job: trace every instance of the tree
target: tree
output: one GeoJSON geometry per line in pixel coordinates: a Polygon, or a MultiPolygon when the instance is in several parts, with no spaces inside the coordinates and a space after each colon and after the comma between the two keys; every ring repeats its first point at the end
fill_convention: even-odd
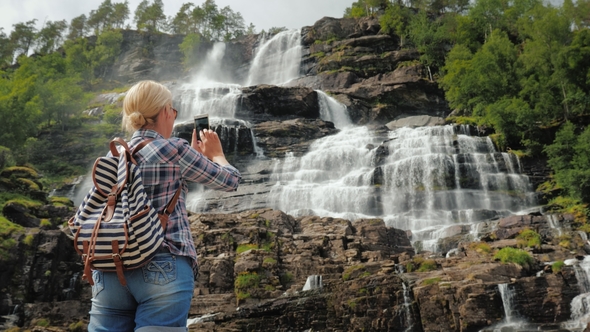
{"type": "Polygon", "coordinates": [[[195,4],[188,2],[190,3],[184,3],[179,10],[170,23],[170,30],[175,34],[183,34],[196,33],[194,25],[194,20],[192,16],[192,10],[195,4]]]}
{"type": "Polygon", "coordinates": [[[78,38],[83,37],[87,34],[88,30],[88,27],[86,23],[87,21],[86,15],[82,14],[82,15],[76,17],[71,20],[69,29],[69,33],[67,37],[68,40],[73,40],[78,38]]]}
{"type": "Polygon", "coordinates": [[[166,26],[166,17],[163,10],[163,4],[162,0],[153,0],[153,4],[149,4],[149,0],[143,0],[138,6],[135,12],[134,20],[136,24],[138,30],[159,31],[166,26]]]}
{"type": "Polygon", "coordinates": [[[126,20],[129,18],[130,11],[128,5],[128,0],[122,3],[115,3],[113,6],[113,10],[110,17],[110,23],[113,28],[123,28],[126,20]]]}
{"type": "Polygon", "coordinates": [[[94,72],[95,77],[105,78],[109,68],[114,62],[116,58],[119,54],[123,37],[120,31],[112,30],[102,32],[98,37],[95,48],[89,54],[94,72]]]}
{"type": "Polygon", "coordinates": [[[195,33],[190,34],[186,35],[179,47],[184,56],[183,61],[185,68],[193,67],[197,64],[199,59],[197,56],[197,51],[201,41],[200,39],[200,35],[195,33]]]}
{"type": "Polygon", "coordinates": [[[411,10],[407,7],[403,6],[399,4],[395,4],[389,6],[385,11],[385,13],[380,17],[379,22],[380,22],[382,31],[388,34],[395,34],[399,36],[400,40],[400,46],[404,47],[404,42],[407,37],[409,33],[409,29],[408,29],[410,18],[412,14],[411,10]]]}
{"type": "Polygon", "coordinates": [[[14,47],[10,39],[3,31],[3,28],[0,28],[0,68],[4,67],[4,66],[12,64],[14,52],[14,47]]]}
{"type": "Polygon", "coordinates": [[[234,12],[229,6],[225,6],[220,12],[220,16],[224,18],[222,21],[221,34],[223,40],[227,41],[231,39],[236,38],[245,34],[245,25],[244,20],[242,16],[239,12],[234,12]]]}
{"type": "Polygon", "coordinates": [[[526,18],[519,20],[519,28],[520,34],[525,41],[522,54],[519,58],[522,91],[520,95],[543,114],[543,118],[546,123],[559,118],[567,119],[570,113],[567,101],[572,91],[572,87],[567,80],[567,65],[561,53],[565,51],[567,45],[572,41],[572,34],[570,29],[571,23],[560,11],[554,8],[539,5],[529,12],[526,18]]]}
{"type": "Polygon", "coordinates": [[[433,80],[432,72],[436,70],[444,65],[444,59],[446,52],[445,48],[449,41],[449,34],[440,20],[430,20],[426,11],[422,11],[412,17],[409,26],[409,35],[412,42],[421,54],[420,58],[421,62],[425,65],[429,73],[430,79],[433,80]]]}
{"type": "Polygon", "coordinates": [[[28,55],[29,51],[35,40],[37,30],[35,27],[36,19],[25,22],[27,23],[18,23],[13,25],[14,28],[10,35],[10,39],[16,53],[16,58],[20,55],[28,55]]]}
{"type": "Polygon", "coordinates": [[[36,50],[37,53],[46,54],[55,51],[63,42],[64,37],[63,35],[67,27],[67,22],[66,20],[51,22],[53,21],[47,21],[42,29],[38,32],[36,40],[37,47],[36,50]]]}
{"type": "Polygon", "coordinates": [[[99,35],[101,31],[103,31],[111,27],[111,17],[114,10],[114,7],[111,0],[104,0],[101,4],[97,10],[93,10],[91,11],[87,21],[88,26],[94,30],[95,35],[99,35]]]}

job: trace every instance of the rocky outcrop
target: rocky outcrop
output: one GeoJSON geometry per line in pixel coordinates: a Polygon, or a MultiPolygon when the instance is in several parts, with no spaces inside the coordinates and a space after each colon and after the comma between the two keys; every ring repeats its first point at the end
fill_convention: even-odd
{"type": "Polygon", "coordinates": [[[249,87],[244,87],[238,103],[239,107],[236,113],[237,117],[258,122],[271,120],[301,118],[307,118],[316,119],[320,117],[319,106],[317,92],[309,88],[301,87],[295,87],[285,88],[276,86],[264,85],[249,87]]]}

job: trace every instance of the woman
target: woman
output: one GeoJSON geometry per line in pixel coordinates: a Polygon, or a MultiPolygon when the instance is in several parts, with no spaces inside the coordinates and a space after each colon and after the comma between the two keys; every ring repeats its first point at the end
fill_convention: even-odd
{"type": "Polygon", "coordinates": [[[152,261],[140,269],[125,271],[127,286],[122,286],[115,272],[93,271],[92,304],[90,315],[89,331],[136,331],[140,332],[161,331],[179,332],[187,330],[186,326],[197,270],[197,259],[187,214],[185,202],[188,181],[201,183],[210,188],[227,191],[236,191],[241,176],[238,170],[229,164],[224,155],[218,135],[213,131],[207,129],[200,132],[201,140],[197,140],[196,130],[193,130],[191,144],[182,139],[170,138],[177,112],[172,106],[172,94],[166,87],[153,81],[142,81],[133,86],[125,96],[123,108],[123,125],[133,135],[129,143],[130,150],[146,139],[153,140],[136,154],[146,191],[152,200],[153,205],[158,211],[171,200],[180,185],[183,189],[175,208],[169,218],[165,232],[165,240],[159,252],[152,261]]]}

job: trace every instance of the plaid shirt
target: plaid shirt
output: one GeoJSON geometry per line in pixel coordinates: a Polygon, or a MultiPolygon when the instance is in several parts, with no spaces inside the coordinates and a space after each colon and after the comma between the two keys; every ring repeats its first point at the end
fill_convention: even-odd
{"type": "Polygon", "coordinates": [[[196,252],[190,230],[185,201],[188,190],[187,181],[200,183],[211,189],[227,191],[236,191],[241,177],[239,171],[231,165],[222,166],[213,162],[192,148],[187,141],[179,138],[164,139],[162,135],[152,130],[140,129],[134,133],[129,144],[131,150],[142,141],[146,139],[154,139],[135,155],[140,168],[143,182],[147,195],[151,198],[153,206],[159,211],[172,199],[179,185],[183,185],[183,190],[167,224],[164,246],[168,248],[172,254],[191,257],[193,264],[193,268],[196,278],[198,265],[196,252]]]}

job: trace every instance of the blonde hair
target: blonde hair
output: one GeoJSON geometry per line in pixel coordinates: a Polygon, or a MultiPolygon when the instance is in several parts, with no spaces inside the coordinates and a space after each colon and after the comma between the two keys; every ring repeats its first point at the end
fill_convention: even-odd
{"type": "Polygon", "coordinates": [[[159,113],[165,106],[172,103],[172,95],[168,88],[161,84],[150,80],[145,80],[137,83],[128,90],[123,102],[123,119],[122,124],[124,129],[131,133],[148,125],[154,124],[159,113]]]}

